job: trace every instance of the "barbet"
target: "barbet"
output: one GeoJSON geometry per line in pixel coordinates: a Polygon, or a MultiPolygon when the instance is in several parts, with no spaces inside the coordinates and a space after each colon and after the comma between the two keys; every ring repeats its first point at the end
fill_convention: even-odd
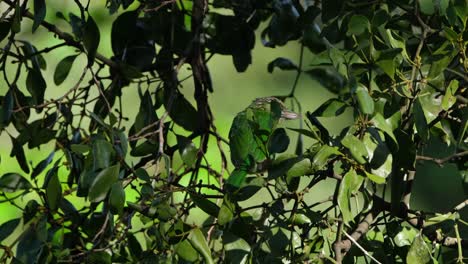
{"type": "Polygon", "coordinates": [[[228,187],[238,189],[244,181],[248,173],[257,173],[267,169],[265,165],[269,163],[270,154],[268,150],[269,140],[275,130],[282,119],[295,119],[300,116],[296,113],[288,110],[282,101],[274,97],[259,98],[254,101],[243,111],[237,114],[232,123],[229,134],[229,143],[231,154],[231,160],[235,167],[227,181],[228,187]]]}

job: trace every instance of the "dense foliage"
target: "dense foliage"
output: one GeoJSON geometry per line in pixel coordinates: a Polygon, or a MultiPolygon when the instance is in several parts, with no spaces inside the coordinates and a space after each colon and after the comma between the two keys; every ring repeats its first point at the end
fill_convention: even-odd
{"type": "Polygon", "coordinates": [[[6,86],[1,87],[0,129],[11,138],[11,156],[16,158],[23,173],[2,172],[0,176],[0,194],[3,200],[22,210],[22,215],[0,225],[1,262],[26,263],[70,262],[105,263],[184,263],[189,262],[220,263],[351,263],[359,261],[382,263],[463,263],[468,243],[460,229],[468,223],[459,216],[468,201],[463,201],[444,212],[420,212],[410,208],[412,190],[419,163],[452,164],[460,176],[460,183],[468,195],[468,120],[467,77],[468,8],[465,0],[391,0],[387,1],[329,0],[166,0],[107,0],[109,14],[115,16],[111,31],[112,57],[106,57],[96,51],[103,39],[99,25],[89,12],[89,1],[74,1],[81,13],[56,13],[70,27],[59,27],[46,21],[47,1],[3,0],[0,27],[0,67],[6,86]],[[237,71],[244,73],[255,60],[251,55],[258,32],[266,49],[298,42],[301,48],[298,62],[280,57],[264,67],[274,74],[279,70],[296,71],[297,77],[290,94],[239,103],[247,107],[234,118],[228,140],[222,137],[214,124],[209,95],[221,87],[213,87],[207,62],[212,56],[229,55],[237,71]],[[306,105],[300,105],[294,93],[301,75],[313,78],[336,96],[313,111],[306,105]],[[51,47],[36,47],[33,38],[25,39],[20,33],[31,30],[26,20],[32,20],[32,32],[43,26],[62,43],[51,47]],[[49,52],[64,45],[76,50],[60,61],[51,80],[43,76],[49,52]],[[353,122],[335,136],[321,122],[321,118],[337,116],[352,111],[353,122]],[[128,121],[125,89],[131,87],[139,93],[139,111],[135,118],[128,121]],[[32,164],[24,149],[39,148],[45,144],[55,144],[54,150],[45,160],[32,164]],[[70,86],[60,97],[48,98],[46,91],[62,84],[70,75],[79,76],[75,85],[70,86]],[[312,199],[312,195],[324,182],[335,186],[326,197],[312,199]],[[187,82],[194,82],[193,100],[186,98],[179,88],[187,82]],[[434,141],[441,142],[444,150],[433,154],[426,149],[434,141]],[[217,166],[205,154],[217,151],[222,164],[217,166]],[[87,62],[70,71],[77,58],[83,56],[87,62]],[[191,74],[187,77],[180,74],[183,66],[189,66],[191,74]],[[310,61],[303,58],[307,49],[316,55],[310,61]],[[297,140],[297,145],[290,147],[290,137],[297,140]]]}

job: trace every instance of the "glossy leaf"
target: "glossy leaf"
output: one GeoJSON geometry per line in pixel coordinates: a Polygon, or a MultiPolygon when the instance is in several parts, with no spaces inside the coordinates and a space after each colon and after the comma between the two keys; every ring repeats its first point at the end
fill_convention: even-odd
{"type": "Polygon", "coordinates": [[[459,83],[458,80],[452,80],[447,87],[442,101],[442,107],[444,110],[448,110],[456,101],[456,93],[459,87],[459,83]]]}
{"type": "Polygon", "coordinates": [[[251,246],[243,239],[229,232],[225,232],[223,235],[223,243],[225,247],[226,253],[226,260],[230,262],[231,263],[246,263],[248,258],[248,255],[251,250],[251,246]]]}
{"type": "Polygon", "coordinates": [[[207,242],[203,233],[199,228],[193,228],[188,237],[188,239],[193,247],[202,255],[205,261],[205,263],[209,264],[213,264],[214,262],[212,258],[211,252],[207,242]]]}
{"type": "Polygon", "coordinates": [[[293,177],[298,177],[310,174],[313,172],[313,168],[310,159],[306,158],[303,158],[303,159],[297,162],[287,171],[286,175],[288,179],[295,178],[293,177]]]}
{"type": "Polygon", "coordinates": [[[348,148],[352,155],[355,160],[361,164],[367,163],[365,158],[369,155],[368,154],[366,147],[362,141],[355,136],[351,134],[347,134],[342,140],[341,143],[347,148],[348,148]]]}
{"type": "Polygon", "coordinates": [[[226,199],[225,197],[222,205],[219,211],[218,218],[218,224],[222,226],[228,223],[233,219],[234,215],[234,206],[231,201],[227,198],[226,199]]]}
{"type": "Polygon", "coordinates": [[[423,237],[421,233],[419,233],[414,239],[411,245],[406,258],[406,262],[409,264],[422,264],[429,263],[431,260],[431,254],[429,249],[425,242],[423,237]]]}
{"type": "Polygon", "coordinates": [[[199,259],[199,255],[198,251],[194,249],[194,248],[188,240],[182,240],[182,241],[178,243],[175,247],[175,251],[178,256],[185,260],[189,262],[195,262],[199,259]]]}
{"type": "Polygon", "coordinates": [[[374,182],[378,184],[384,184],[386,180],[386,178],[378,175],[372,174],[374,173],[365,172],[367,178],[368,178],[374,182]]]}
{"type": "Polygon", "coordinates": [[[98,174],[96,176],[94,180],[91,184],[89,188],[89,192],[88,197],[91,202],[99,202],[105,199],[109,191],[112,186],[118,179],[120,166],[119,165],[115,165],[104,169],[98,174]]]}
{"type": "MultiPolygon", "coordinates": [[[[353,169],[349,170],[344,176],[342,181],[340,184],[338,192],[337,200],[343,219],[344,223],[347,224],[353,221],[355,214],[356,216],[356,211],[353,212],[351,205],[352,199],[351,201],[352,196],[356,195],[358,191],[364,180],[364,178],[356,173],[353,169]]],[[[353,209],[357,211],[357,208],[353,209]]]]}
{"type": "Polygon", "coordinates": [[[70,55],[61,60],[57,65],[54,74],[54,82],[56,85],[60,85],[66,79],[69,74],[73,64],[75,60],[78,55],[70,55]]]}
{"type": "Polygon", "coordinates": [[[188,168],[193,168],[198,157],[199,150],[198,149],[193,142],[189,139],[181,136],[177,136],[177,139],[179,152],[184,163],[188,168]]]}
{"type": "Polygon", "coordinates": [[[367,88],[361,85],[360,84],[357,88],[356,92],[356,96],[359,106],[360,111],[364,114],[373,114],[374,110],[374,102],[371,96],[370,96],[367,88]]]}
{"type": "Polygon", "coordinates": [[[319,170],[324,168],[328,161],[332,156],[341,155],[343,154],[336,147],[332,147],[327,145],[323,145],[320,149],[315,155],[313,159],[313,164],[315,168],[319,170]]]}
{"type": "Polygon", "coordinates": [[[385,120],[383,116],[381,114],[377,113],[372,119],[371,121],[374,125],[377,128],[385,133],[392,138],[395,143],[398,144],[398,141],[397,141],[393,132],[393,128],[390,122],[390,121],[385,120]]]}
{"type": "Polygon", "coordinates": [[[98,46],[99,46],[100,38],[100,34],[99,29],[96,23],[92,17],[88,15],[88,18],[86,22],[83,27],[83,34],[82,38],[84,46],[86,50],[88,59],[88,66],[92,66],[94,62],[94,60],[98,46]]]}

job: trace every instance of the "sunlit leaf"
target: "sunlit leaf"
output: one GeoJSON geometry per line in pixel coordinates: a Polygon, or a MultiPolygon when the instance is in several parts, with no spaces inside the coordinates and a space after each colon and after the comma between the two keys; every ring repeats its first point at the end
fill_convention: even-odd
{"type": "MultiPolygon", "coordinates": [[[[353,212],[351,205],[352,199],[351,201],[352,196],[356,194],[364,180],[364,178],[356,173],[354,170],[350,170],[345,174],[341,183],[339,187],[337,201],[345,224],[352,222],[357,212],[353,212]]],[[[354,209],[357,210],[357,208],[354,209]]]]}
{"type": "Polygon", "coordinates": [[[209,264],[213,264],[214,262],[212,258],[211,251],[205,238],[205,236],[199,228],[194,228],[190,233],[188,237],[188,239],[193,247],[202,255],[205,261],[205,263],[209,264]]]}

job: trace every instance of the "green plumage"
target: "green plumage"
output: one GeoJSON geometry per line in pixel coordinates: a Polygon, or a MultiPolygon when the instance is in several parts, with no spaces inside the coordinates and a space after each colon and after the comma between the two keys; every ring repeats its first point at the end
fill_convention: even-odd
{"type": "Polygon", "coordinates": [[[239,188],[243,182],[248,172],[254,173],[256,169],[256,165],[264,161],[268,158],[268,152],[267,148],[268,140],[277,126],[281,118],[294,119],[298,115],[287,110],[281,101],[273,97],[261,98],[256,100],[248,107],[243,111],[237,114],[233,121],[229,134],[231,156],[231,160],[235,167],[235,169],[230,176],[227,183],[235,188],[239,188]]]}

